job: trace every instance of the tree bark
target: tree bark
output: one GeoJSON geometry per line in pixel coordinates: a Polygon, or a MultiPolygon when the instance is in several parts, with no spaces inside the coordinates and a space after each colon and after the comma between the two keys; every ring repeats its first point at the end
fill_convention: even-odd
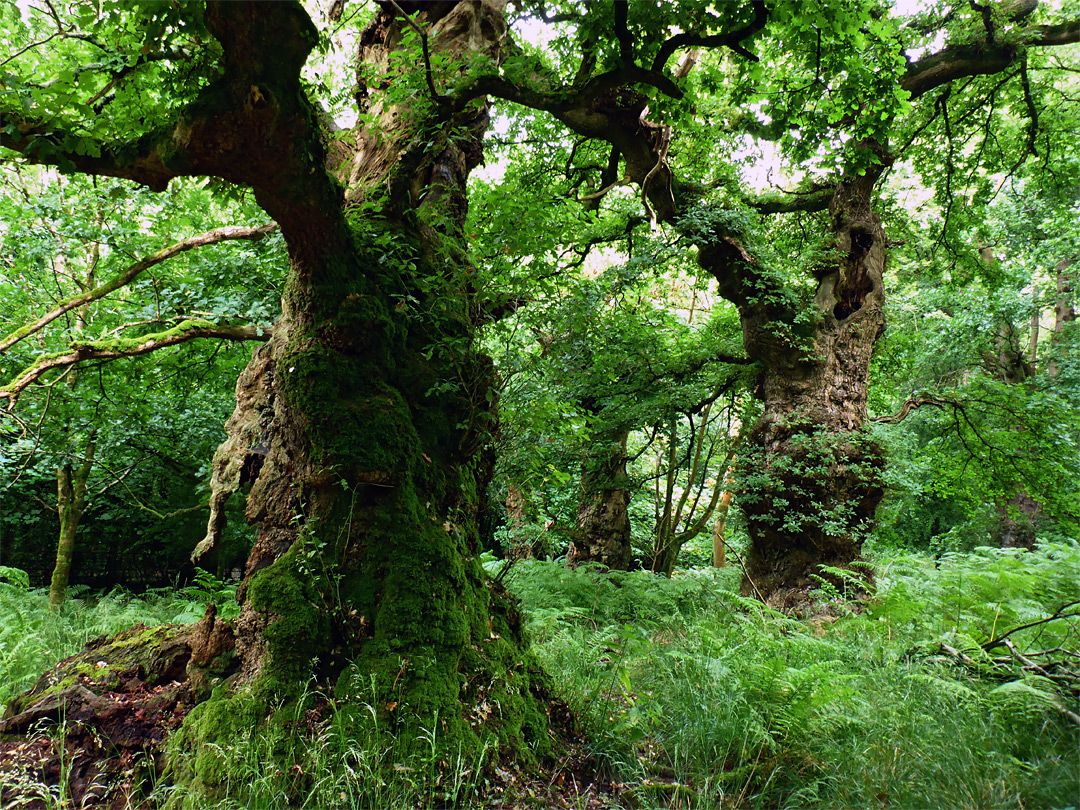
{"type": "Polygon", "coordinates": [[[517,483],[510,483],[505,500],[505,507],[507,526],[510,537],[510,544],[506,551],[507,555],[513,559],[529,559],[534,556],[532,546],[524,536],[524,528],[527,517],[527,495],[517,483]]]}
{"type": "MultiPolygon", "coordinates": [[[[259,528],[238,595],[243,607],[234,628],[240,669],[231,693],[196,707],[181,732],[181,746],[194,754],[178,760],[181,777],[211,793],[221,789],[219,778],[198,752],[228,737],[238,716],[270,716],[278,702],[299,699],[314,678],[352,708],[358,739],[376,725],[410,741],[420,727],[435,729],[440,751],[481,753],[487,740],[498,740],[490,750],[527,759],[548,747],[546,717],[538,697],[546,682],[528,651],[519,616],[501,587],[487,579],[479,563],[478,512],[493,466],[487,449],[495,422],[494,367],[473,340],[478,313],[461,241],[468,173],[480,160],[488,106],[480,101],[447,121],[435,102],[395,106],[384,93],[400,76],[389,74],[389,53],[400,46],[408,24],[385,6],[360,37],[361,103],[379,122],[379,134],[358,131],[344,201],[348,232],[324,235],[316,245],[281,221],[292,258],[280,318],[269,343],[259,348],[237,384],[237,407],[227,426],[228,439],[215,457],[211,524],[200,553],[209,550],[224,520],[222,508],[229,495],[250,484],[245,516],[259,528]]],[[[501,1],[407,4],[436,54],[499,58],[506,34],[501,1]]]]}
{"type": "Polygon", "coordinates": [[[96,436],[91,434],[79,464],[74,470],[70,464],[61,465],[57,470],[57,508],[60,524],[56,560],[50,581],[49,602],[51,609],[58,610],[65,601],[74,554],[76,534],[86,507],[87,482],[94,463],[96,436]]]}
{"type": "MultiPolygon", "coordinates": [[[[126,178],[163,192],[176,176],[214,176],[252,189],[255,200],[280,226],[290,256],[280,321],[238,381],[237,406],[215,460],[212,486],[218,507],[242,486],[250,486],[245,514],[259,529],[238,594],[242,606],[234,628],[239,671],[188,716],[171,749],[175,778],[210,796],[222,794],[231,778],[217,755],[252,727],[286,725],[316,688],[334,693],[357,745],[367,745],[378,731],[416,743],[420,727],[430,731],[445,762],[464,755],[474,764],[495,753],[523,761],[547,749],[546,681],[528,652],[517,611],[500,586],[488,580],[478,560],[478,511],[491,470],[490,438],[496,411],[493,365],[475,343],[475,325],[484,315],[474,293],[462,226],[467,207],[465,179],[478,162],[489,109],[480,94],[450,96],[458,71],[500,60],[508,38],[501,0],[384,3],[360,39],[359,103],[367,115],[345,164],[329,167],[319,114],[305,92],[300,72],[320,36],[299,2],[212,2],[180,10],[216,41],[204,82],[191,82],[197,97],[178,110],[164,108],[143,133],[111,136],[94,120],[87,126],[100,137],[70,140],[59,123],[6,112],[6,146],[36,163],[64,165],[66,171],[126,178]],[[424,52],[389,58],[410,39],[423,41],[424,52]]],[[[199,551],[208,552],[221,528],[219,510],[199,551]]],[[[140,12],[130,19],[135,28],[155,19],[140,12]]]]}
{"type": "Polygon", "coordinates": [[[726,555],[727,545],[727,522],[734,493],[735,481],[735,464],[737,460],[732,456],[721,480],[716,485],[722,492],[716,510],[716,517],[712,533],[713,567],[720,568],[726,567],[727,563],[726,555]]]}
{"type": "Polygon", "coordinates": [[[723,568],[727,566],[726,549],[727,521],[733,494],[731,490],[725,488],[721,497],[717,510],[712,536],[712,563],[714,568],[723,568]]]}
{"type": "MultiPolygon", "coordinates": [[[[1071,323],[1076,320],[1076,311],[1072,301],[1075,279],[1071,270],[1073,263],[1073,259],[1062,259],[1056,265],[1056,279],[1057,297],[1055,303],[1055,321],[1052,339],[1053,344],[1059,343],[1067,324],[1071,323]]],[[[1059,374],[1060,370],[1055,359],[1052,355],[1047,367],[1048,374],[1053,377],[1059,374]]]]}
{"type": "Polygon", "coordinates": [[[583,494],[567,558],[569,565],[597,563],[614,570],[628,570],[632,559],[631,526],[628,509],[629,501],[626,445],[628,433],[622,430],[617,437],[598,438],[595,445],[598,449],[597,455],[588,461],[590,466],[583,472],[582,483],[583,494]]]}
{"type": "Polygon", "coordinates": [[[754,392],[764,411],[747,436],[739,467],[740,505],[747,519],[750,540],[744,588],[785,604],[799,592],[815,586],[824,566],[846,567],[859,559],[863,542],[884,492],[880,476],[884,463],[883,450],[861,430],[866,419],[869,365],[875,342],[884,330],[884,301],[885,234],[872,209],[873,187],[883,166],[840,184],[830,204],[835,258],[819,270],[812,319],[798,318],[781,295],[768,293],[768,277],[734,236],[718,234],[704,244],[698,259],[720,282],[721,292],[739,307],[746,352],[762,366],[754,392]]]}

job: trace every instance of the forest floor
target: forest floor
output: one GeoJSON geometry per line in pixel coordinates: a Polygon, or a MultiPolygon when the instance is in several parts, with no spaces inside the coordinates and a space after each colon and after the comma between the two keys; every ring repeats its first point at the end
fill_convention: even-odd
{"type": "Polygon", "coordinates": [[[190,650],[188,639],[191,627],[165,624],[150,628],[138,625],[111,638],[101,637],[91,640],[80,653],[62,660],[42,675],[30,690],[10,701],[5,719],[0,720],[0,807],[51,807],[58,797],[76,807],[125,808],[133,805],[133,799],[144,792],[145,782],[156,774],[168,735],[179,726],[195,701],[183,673],[190,650]]]}
{"type": "MultiPolygon", "coordinates": [[[[0,807],[39,810],[64,807],[129,810],[159,806],[158,797],[146,798],[163,778],[167,736],[177,728],[197,700],[183,673],[197,625],[161,625],[149,629],[139,625],[112,638],[98,637],[77,654],[60,661],[27,691],[9,702],[7,715],[0,723],[0,807]]],[[[574,717],[560,700],[551,705],[552,726],[561,754],[536,768],[521,771],[511,763],[491,764],[484,794],[476,798],[486,807],[501,810],[544,807],[601,810],[617,806],[621,785],[604,777],[574,717]]]]}
{"type": "MultiPolygon", "coordinates": [[[[92,678],[82,676],[77,685],[34,701],[30,709],[0,724],[0,807],[45,810],[61,807],[131,810],[160,806],[157,798],[146,798],[161,777],[165,756],[164,741],[180,724],[193,703],[187,685],[177,681],[151,686],[137,677],[128,677],[119,690],[95,692],[92,678]],[[51,728],[42,730],[41,721],[52,722],[51,728]]],[[[490,810],[536,810],[541,807],[571,810],[605,810],[620,806],[619,796],[626,786],[604,776],[584,737],[573,729],[575,720],[567,715],[561,720],[559,756],[529,771],[493,765],[484,795],[475,800],[490,810]]],[[[85,657],[81,654],[57,664],[58,670],[65,670],[85,657]]]]}
{"type": "MultiPolygon", "coordinates": [[[[368,752],[315,728],[298,751],[303,781],[275,767],[275,742],[258,733],[236,743],[228,802],[192,804],[200,810],[314,808],[477,807],[530,810],[805,808],[1067,808],[1080,806],[1080,545],[1048,542],[1037,552],[990,549],[936,556],[899,551],[876,561],[877,594],[857,603],[829,586],[814,594],[822,610],[794,617],[738,595],[738,572],[700,569],[665,579],[645,573],[607,574],[539,562],[519,563],[508,583],[522,601],[537,654],[559,689],[552,701],[558,757],[531,771],[506,762],[452,772],[401,767],[401,750],[368,752]],[[448,801],[447,782],[463,785],[448,801]]],[[[157,808],[175,791],[163,775],[163,743],[195,701],[184,675],[193,623],[209,603],[235,606],[230,587],[172,590],[154,595],[85,595],[59,616],[47,610],[47,593],[0,582],[0,704],[8,717],[0,726],[0,808],[157,808]],[[104,652],[106,644],[137,640],[154,653],[152,666],[104,652]]]]}

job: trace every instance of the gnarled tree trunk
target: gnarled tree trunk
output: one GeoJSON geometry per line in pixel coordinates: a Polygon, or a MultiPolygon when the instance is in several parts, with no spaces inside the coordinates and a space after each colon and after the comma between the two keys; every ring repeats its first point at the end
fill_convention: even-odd
{"type": "Polygon", "coordinates": [[[568,563],[576,565],[588,562],[598,563],[610,569],[627,570],[632,560],[631,527],[628,508],[629,502],[626,444],[629,433],[622,431],[615,437],[598,437],[594,445],[594,454],[582,476],[582,498],[567,558],[568,563]]]}
{"type": "Polygon", "coordinates": [[[747,435],[740,463],[740,505],[746,517],[751,540],[744,589],[786,603],[791,592],[815,586],[824,566],[844,567],[859,559],[861,547],[883,493],[880,474],[884,461],[883,452],[861,429],[866,418],[868,371],[874,344],[883,331],[885,234],[871,207],[874,184],[881,171],[872,171],[838,187],[830,206],[836,259],[819,270],[813,324],[800,323],[779,296],[761,295],[761,271],[735,238],[720,236],[702,249],[699,259],[721,282],[721,292],[739,306],[746,352],[762,366],[755,393],[764,411],[747,435]]]}
{"type": "MultiPolygon", "coordinates": [[[[462,756],[475,765],[492,753],[526,758],[549,745],[540,674],[526,650],[519,617],[500,587],[486,578],[478,558],[478,511],[491,470],[489,438],[495,419],[493,366],[473,340],[480,313],[462,237],[467,173],[478,163],[489,112],[481,93],[453,96],[458,72],[500,61],[507,34],[502,0],[384,3],[360,39],[362,128],[357,129],[352,160],[328,162],[320,115],[306,94],[300,72],[320,36],[299,1],[189,4],[170,11],[216,44],[201,55],[206,82],[190,81],[196,99],[162,108],[136,137],[125,130],[70,149],[58,122],[15,117],[4,145],[42,163],[63,163],[67,170],[131,179],[161,193],[176,176],[213,176],[252,189],[257,202],[279,225],[290,256],[281,314],[271,341],[259,349],[237,385],[237,408],[227,427],[228,439],[215,457],[211,524],[200,554],[214,547],[227,497],[248,484],[247,519],[259,528],[238,596],[242,611],[233,628],[210,616],[203,633],[223,651],[234,634],[237,671],[188,715],[171,748],[175,778],[208,795],[247,791],[222,759],[239,735],[276,729],[290,738],[314,687],[333,694],[349,742],[363,747],[377,731],[415,742],[427,728],[426,756],[449,763],[462,756]],[[413,52],[390,58],[412,39],[413,52]]],[[[141,11],[130,18],[133,26],[147,23],[141,11]]]]}
{"type": "MultiPolygon", "coordinates": [[[[220,768],[198,752],[233,735],[238,723],[272,715],[280,702],[298,699],[313,678],[350,706],[358,739],[374,724],[413,740],[419,727],[435,728],[440,750],[480,755],[486,742],[496,751],[524,756],[547,745],[546,719],[535,692],[539,688],[517,614],[499,587],[487,580],[478,560],[478,509],[492,470],[485,449],[495,418],[493,364],[473,344],[477,312],[459,239],[466,211],[465,181],[479,160],[488,114],[483,102],[448,120],[433,103],[397,107],[383,92],[403,77],[387,75],[390,51],[399,46],[408,23],[384,9],[361,37],[362,103],[380,122],[381,132],[359,131],[348,173],[345,231],[294,240],[282,221],[292,263],[273,340],[259,349],[237,385],[237,409],[228,425],[229,439],[215,458],[214,505],[209,540],[219,530],[224,499],[243,484],[250,484],[246,515],[259,528],[239,594],[243,609],[234,629],[240,669],[232,688],[194,709],[183,728],[181,748],[195,753],[178,759],[181,776],[212,793],[220,788],[220,768]]],[[[499,1],[404,4],[425,31],[433,52],[462,60],[481,54],[498,60],[506,33],[499,1]]]]}

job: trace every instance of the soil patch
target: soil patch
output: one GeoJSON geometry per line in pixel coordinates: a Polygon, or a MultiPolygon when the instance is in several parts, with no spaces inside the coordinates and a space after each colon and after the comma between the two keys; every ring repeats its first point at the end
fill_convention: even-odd
{"type": "Polygon", "coordinates": [[[164,742],[197,700],[186,673],[202,622],[193,626],[164,625],[150,628],[140,625],[111,638],[101,637],[90,642],[80,653],[62,661],[40,678],[33,688],[12,700],[0,725],[0,807],[46,808],[61,804],[74,807],[129,808],[142,806],[145,789],[160,775],[164,742]]]}

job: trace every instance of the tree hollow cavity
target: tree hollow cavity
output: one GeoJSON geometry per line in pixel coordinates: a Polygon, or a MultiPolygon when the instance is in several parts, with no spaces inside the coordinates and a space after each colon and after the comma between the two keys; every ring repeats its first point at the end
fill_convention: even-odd
{"type": "Polygon", "coordinates": [[[847,261],[848,269],[843,275],[833,314],[838,321],[843,321],[860,310],[863,306],[866,298],[874,289],[874,283],[866,266],[867,257],[874,243],[874,235],[870,230],[861,228],[852,228],[850,236],[850,248],[847,261]]]}

